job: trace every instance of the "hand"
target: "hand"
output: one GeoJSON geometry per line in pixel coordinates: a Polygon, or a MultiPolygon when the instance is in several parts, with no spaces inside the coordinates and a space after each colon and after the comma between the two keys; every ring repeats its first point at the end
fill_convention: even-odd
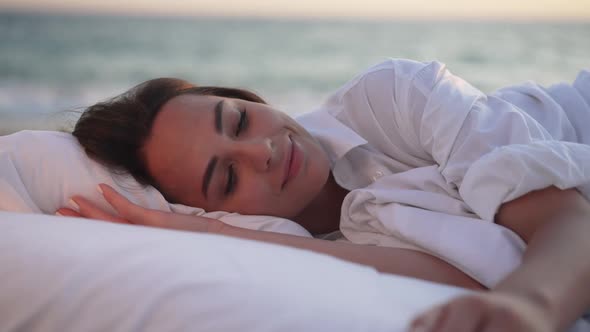
{"type": "Polygon", "coordinates": [[[415,318],[411,325],[410,332],[469,332],[473,331],[490,332],[552,332],[557,331],[556,325],[547,311],[540,306],[525,298],[515,295],[490,292],[477,295],[471,295],[460,297],[444,304],[431,309],[415,318]]]}
{"type": "Polygon", "coordinates": [[[89,218],[113,222],[181,230],[221,234],[224,224],[220,221],[215,219],[190,215],[184,215],[144,208],[131,202],[112,188],[104,183],[98,186],[103,193],[104,199],[117,211],[119,215],[115,216],[101,209],[88,200],[80,196],[73,197],[72,200],[78,207],[78,211],[68,208],[60,208],[56,212],[65,216],[89,218]]]}

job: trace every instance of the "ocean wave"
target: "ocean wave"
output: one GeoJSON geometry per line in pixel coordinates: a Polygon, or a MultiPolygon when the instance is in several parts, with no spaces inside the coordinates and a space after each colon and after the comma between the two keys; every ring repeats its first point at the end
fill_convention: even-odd
{"type": "Polygon", "coordinates": [[[157,77],[179,77],[200,84],[249,88],[260,94],[277,108],[293,115],[309,111],[323,101],[326,96],[362,70],[388,57],[409,58],[421,61],[438,60],[445,63],[451,71],[485,92],[527,80],[533,80],[545,85],[561,81],[571,81],[580,68],[588,67],[590,24],[522,23],[497,22],[477,23],[455,22],[381,22],[242,20],[203,18],[168,19],[12,14],[0,14],[0,125],[12,128],[54,126],[54,122],[38,119],[72,109],[82,109],[98,101],[114,96],[143,81],[157,77]]]}

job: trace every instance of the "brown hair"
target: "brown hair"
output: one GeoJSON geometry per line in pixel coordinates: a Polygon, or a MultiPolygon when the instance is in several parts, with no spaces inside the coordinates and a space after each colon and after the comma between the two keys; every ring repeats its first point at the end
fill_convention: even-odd
{"type": "Polygon", "coordinates": [[[252,92],[242,89],[208,86],[196,86],[184,80],[173,78],[157,78],[140,84],[109,100],[95,104],[85,109],[75,126],[72,133],[78,140],[89,156],[106,166],[116,171],[129,173],[140,183],[158,186],[147,172],[142,154],[142,149],[151,132],[153,121],[163,105],[173,97],[185,94],[208,95],[240,99],[260,103],[266,103],[262,98],[252,92]]]}

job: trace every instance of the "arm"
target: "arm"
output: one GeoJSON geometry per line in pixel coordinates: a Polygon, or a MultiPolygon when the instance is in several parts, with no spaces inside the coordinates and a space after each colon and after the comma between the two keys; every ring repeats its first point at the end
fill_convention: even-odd
{"type": "Polygon", "coordinates": [[[590,251],[590,204],[574,189],[562,191],[554,187],[550,187],[543,190],[533,192],[503,205],[496,216],[496,221],[518,233],[528,244],[521,266],[495,287],[495,291],[521,295],[545,308],[555,319],[557,330],[564,330],[590,307],[590,287],[587,282],[590,278],[590,262],[587,258],[590,251]]]}
{"type": "Polygon", "coordinates": [[[484,289],[481,285],[453,266],[433,256],[412,250],[384,247],[360,245],[344,242],[338,242],[267,232],[255,231],[226,225],[221,228],[219,233],[223,235],[283,245],[312,251],[329,255],[352,262],[373,267],[382,272],[406,276],[473,289],[484,289]]]}
{"type": "Polygon", "coordinates": [[[81,197],[74,197],[78,211],[63,208],[57,211],[62,215],[92,218],[117,222],[188,231],[211,233],[258,241],[283,245],[329,255],[352,262],[373,267],[382,272],[407,276],[472,289],[484,289],[481,285],[451,265],[435,257],[415,251],[392,248],[358,245],[350,243],[329,241],[284,234],[258,231],[240,228],[224,224],[218,220],[196,216],[176,214],[146,209],[132,203],[107,185],[101,185],[105,198],[119,213],[120,217],[112,216],[96,207],[89,201],[81,197]]]}
{"type": "Polygon", "coordinates": [[[590,247],[590,205],[575,189],[562,191],[553,187],[535,191],[503,205],[496,216],[496,221],[518,233],[528,244],[521,266],[503,280],[488,295],[462,297],[433,309],[414,320],[414,327],[422,326],[423,331],[486,331],[494,329],[505,331],[562,331],[566,329],[590,307],[590,295],[588,283],[590,276],[590,262],[587,258],[590,247]]]}

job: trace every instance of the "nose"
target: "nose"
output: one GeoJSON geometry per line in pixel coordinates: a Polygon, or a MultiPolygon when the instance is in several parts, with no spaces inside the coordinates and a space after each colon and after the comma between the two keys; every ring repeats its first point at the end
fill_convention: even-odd
{"type": "Polygon", "coordinates": [[[257,171],[265,171],[269,169],[273,158],[274,150],[274,145],[271,138],[266,137],[264,138],[254,138],[240,141],[235,143],[235,157],[240,162],[249,165],[257,171]]]}

